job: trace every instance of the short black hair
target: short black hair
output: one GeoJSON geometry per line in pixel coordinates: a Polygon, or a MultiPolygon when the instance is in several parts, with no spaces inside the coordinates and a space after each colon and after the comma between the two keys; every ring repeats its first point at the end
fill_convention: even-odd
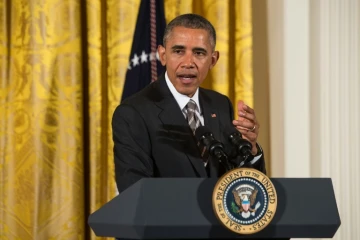
{"type": "Polygon", "coordinates": [[[210,38],[210,42],[214,51],[216,43],[216,33],[215,29],[211,23],[206,19],[203,17],[199,15],[190,13],[191,14],[186,14],[180,15],[173,19],[166,27],[164,33],[163,42],[163,46],[165,47],[167,39],[169,36],[173,28],[179,26],[187,28],[196,29],[202,29],[206,30],[209,34],[210,38]]]}

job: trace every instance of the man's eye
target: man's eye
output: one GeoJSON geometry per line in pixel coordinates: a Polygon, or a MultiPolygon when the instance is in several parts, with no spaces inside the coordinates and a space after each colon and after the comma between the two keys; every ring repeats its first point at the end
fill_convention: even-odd
{"type": "Polygon", "coordinates": [[[183,51],[184,50],[176,49],[175,48],[174,53],[181,54],[183,51]]]}
{"type": "Polygon", "coordinates": [[[205,55],[205,53],[200,51],[196,51],[198,52],[195,52],[195,55],[201,56],[205,55]]]}

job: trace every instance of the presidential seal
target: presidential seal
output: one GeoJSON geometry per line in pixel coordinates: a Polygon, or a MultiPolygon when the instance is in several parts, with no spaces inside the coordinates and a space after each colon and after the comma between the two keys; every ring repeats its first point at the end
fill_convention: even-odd
{"type": "Polygon", "coordinates": [[[277,204],[277,196],[274,186],[268,177],[258,170],[247,168],[237,168],[228,172],[219,179],[214,188],[212,200],[215,214],[222,224],[230,230],[240,234],[252,234],[263,230],[271,221],[275,215],[277,204]]]}

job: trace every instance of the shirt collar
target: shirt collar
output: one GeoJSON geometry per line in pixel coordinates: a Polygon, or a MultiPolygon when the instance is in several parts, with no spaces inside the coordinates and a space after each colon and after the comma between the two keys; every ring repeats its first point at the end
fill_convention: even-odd
{"type": "Polygon", "coordinates": [[[186,106],[190,99],[194,100],[197,106],[197,111],[201,114],[200,106],[199,101],[199,89],[198,87],[192,98],[189,97],[178,92],[170,80],[166,70],[165,74],[165,78],[167,85],[179,106],[181,110],[183,110],[185,106],[186,106]]]}

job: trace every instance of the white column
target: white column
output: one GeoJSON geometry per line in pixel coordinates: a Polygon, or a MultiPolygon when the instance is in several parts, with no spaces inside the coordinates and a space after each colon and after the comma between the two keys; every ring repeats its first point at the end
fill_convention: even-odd
{"type": "Polygon", "coordinates": [[[331,177],[333,182],[342,224],[334,239],[360,239],[360,206],[360,180],[359,176],[360,170],[360,97],[360,79],[359,70],[360,66],[359,55],[360,36],[359,27],[360,21],[359,0],[323,0],[319,1],[311,1],[311,79],[311,100],[312,104],[311,117],[311,129],[312,149],[311,153],[312,165],[312,177],[331,177]]]}
{"type": "Polygon", "coordinates": [[[360,0],[324,0],[308,1],[286,0],[272,0],[268,2],[268,15],[270,87],[271,151],[271,177],[330,177],[333,183],[340,215],[342,223],[334,239],[360,239],[360,149],[360,15],[360,0]]]}
{"type": "Polygon", "coordinates": [[[270,57],[269,61],[270,77],[270,117],[271,125],[270,129],[271,135],[271,175],[274,177],[310,177],[310,122],[309,57],[309,0],[296,1],[272,0],[268,2],[268,12],[269,20],[268,24],[270,57]]]}

